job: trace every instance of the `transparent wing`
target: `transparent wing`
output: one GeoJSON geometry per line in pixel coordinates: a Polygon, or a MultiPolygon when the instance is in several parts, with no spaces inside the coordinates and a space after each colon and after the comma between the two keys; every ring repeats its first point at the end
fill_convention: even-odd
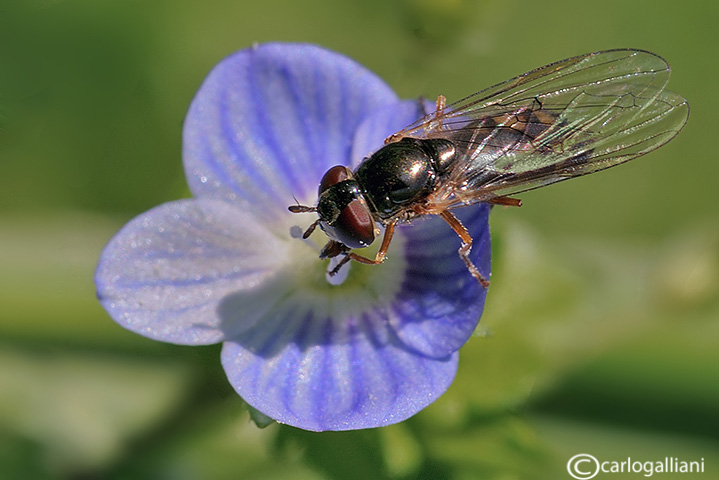
{"type": "Polygon", "coordinates": [[[670,73],[669,65],[659,56],[640,50],[611,50],[574,57],[539,68],[465,98],[423,118],[389,138],[388,143],[406,137],[445,138],[454,142],[458,150],[458,159],[443,185],[430,201],[440,209],[517,193],[614,166],[649,152],[671,140],[684,127],[690,107],[685,99],[664,89],[670,73]]]}

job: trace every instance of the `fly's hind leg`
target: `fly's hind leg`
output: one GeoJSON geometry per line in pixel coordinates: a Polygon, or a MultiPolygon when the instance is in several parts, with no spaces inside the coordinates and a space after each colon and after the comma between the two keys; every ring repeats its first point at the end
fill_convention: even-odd
{"type": "Polygon", "coordinates": [[[435,129],[442,129],[442,120],[444,115],[444,111],[446,104],[446,97],[442,95],[438,95],[436,103],[436,109],[434,113],[431,121],[426,124],[425,128],[426,130],[435,129]]]}
{"type": "Polygon", "coordinates": [[[448,223],[461,239],[462,243],[458,251],[467,268],[470,272],[479,282],[485,289],[489,287],[489,282],[478,270],[469,257],[473,241],[471,236],[460,220],[453,215],[450,211],[444,210],[439,215],[448,223]]]}
{"type": "Polygon", "coordinates": [[[429,100],[424,97],[417,98],[418,106],[421,111],[421,115],[424,116],[432,115],[433,120],[440,120],[440,118],[443,114],[446,103],[446,97],[443,95],[438,95],[436,102],[434,111],[427,107],[427,104],[429,100]]]}
{"type": "Polygon", "coordinates": [[[443,95],[438,95],[438,97],[436,103],[436,111],[435,118],[440,117],[443,113],[444,109],[446,105],[446,97],[443,95]]]}
{"type": "Polygon", "coordinates": [[[439,95],[436,102],[436,108],[434,112],[428,111],[426,104],[425,98],[417,98],[419,108],[424,113],[423,123],[412,128],[404,129],[385,138],[384,143],[385,145],[396,142],[422,129],[427,133],[435,129],[441,129],[444,116],[444,112],[446,105],[446,97],[439,95]]]}

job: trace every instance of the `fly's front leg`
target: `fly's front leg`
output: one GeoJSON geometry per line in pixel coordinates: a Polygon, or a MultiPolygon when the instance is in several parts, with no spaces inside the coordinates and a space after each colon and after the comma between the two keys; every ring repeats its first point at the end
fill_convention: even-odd
{"type": "Polygon", "coordinates": [[[330,277],[338,273],[342,266],[346,263],[351,260],[364,264],[376,265],[381,263],[386,259],[386,255],[396,226],[397,220],[394,220],[386,226],[382,242],[374,260],[350,251],[346,253],[346,255],[329,273],[330,277]]]}
{"type": "Polygon", "coordinates": [[[470,273],[474,276],[485,289],[489,287],[489,283],[474,265],[469,257],[473,241],[471,236],[460,220],[453,215],[450,211],[445,210],[440,213],[440,215],[452,228],[462,240],[462,244],[459,249],[458,252],[470,273]]]}

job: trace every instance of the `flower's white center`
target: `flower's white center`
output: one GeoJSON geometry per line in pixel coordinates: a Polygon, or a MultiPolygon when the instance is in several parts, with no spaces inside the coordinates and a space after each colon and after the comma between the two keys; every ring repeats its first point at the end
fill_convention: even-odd
{"type": "MultiPolygon", "coordinates": [[[[330,277],[327,272],[345,257],[339,256],[329,260],[319,260],[319,253],[327,238],[319,228],[306,240],[295,236],[297,225],[287,227],[286,233],[289,263],[286,267],[287,275],[292,278],[293,294],[301,295],[305,301],[313,302],[315,310],[326,310],[327,316],[342,317],[349,313],[359,313],[365,310],[390,303],[400,289],[406,272],[405,247],[405,238],[400,229],[395,233],[385,261],[379,265],[367,265],[350,262],[344,265],[336,275],[330,277]]],[[[373,259],[381,242],[374,242],[371,246],[356,252],[373,259]]]]}

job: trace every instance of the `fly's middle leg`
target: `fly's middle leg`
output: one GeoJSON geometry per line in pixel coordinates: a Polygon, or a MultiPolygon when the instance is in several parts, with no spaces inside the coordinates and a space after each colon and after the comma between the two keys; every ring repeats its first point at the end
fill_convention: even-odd
{"type": "Polygon", "coordinates": [[[481,285],[485,289],[489,287],[489,282],[478,270],[469,257],[473,241],[471,236],[460,220],[453,215],[450,211],[445,210],[440,213],[440,215],[452,228],[462,241],[462,244],[459,249],[458,252],[471,274],[478,280],[481,285]]]}

